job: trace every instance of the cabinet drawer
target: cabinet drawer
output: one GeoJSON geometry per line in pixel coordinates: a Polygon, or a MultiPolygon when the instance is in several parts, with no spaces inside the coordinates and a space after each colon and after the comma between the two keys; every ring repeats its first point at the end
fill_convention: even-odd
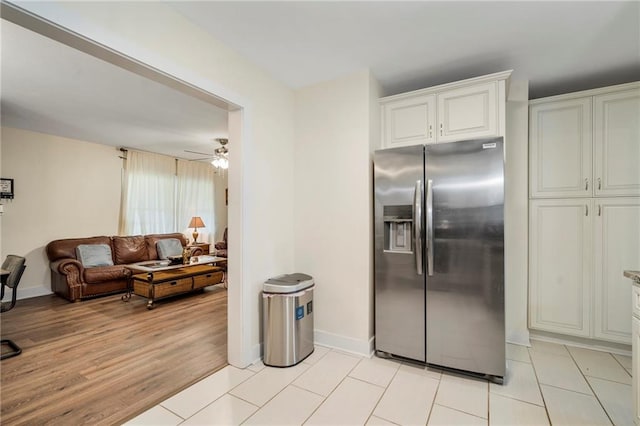
{"type": "Polygon", "coordinates": [[[216,272],[212,272],[196,276],[193,277],[193,283],[194,289],[202,288],[208,286],[217,284],[223,281],[223,272],[217,271],[216,272]]]}
{"type": "Polygon", "coordinates": [[[640,288],[636,285],[632,285],[632,311],[633,315],[639,319],[640,319],[640,288]]]}
{"type": "Polygon", "coordinates": [[[161,298],[163,297],[190,291],[192,288],[193,281],[191,277],[166,282],[159,284],[155,284],[154,293],[155,298],[161,298]]]}

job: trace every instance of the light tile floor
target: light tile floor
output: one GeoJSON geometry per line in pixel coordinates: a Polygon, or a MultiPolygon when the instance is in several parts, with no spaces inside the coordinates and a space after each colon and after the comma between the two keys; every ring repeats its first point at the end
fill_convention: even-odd
{"type": "Polygon", "coordinates": [[[243,370],[228,366],[129,421],[127,425],[341,425],[606,425],[632,425],[631,357],[533,340],[530,348],[507,344],[507,376],[504,385],[392,360],[373,358],[369,359],[318,346],[310,357],[295,367],[281,369],[266,367],[260,362],[243,370]]]}

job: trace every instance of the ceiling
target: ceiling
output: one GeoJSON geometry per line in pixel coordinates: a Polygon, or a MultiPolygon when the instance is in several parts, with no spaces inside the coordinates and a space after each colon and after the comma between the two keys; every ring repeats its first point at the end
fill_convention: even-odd
{"type": "Polygon", "coordinates": [[[3,20],[1,28],[1,99],[2,125],[107,145],[137,149],[188,159],[204,159],[220,145],[213,139],[227,136],[227,111],[211,104],[106,62],[3,20]],[[184,150],[202,153],[197,155],[184,150]]]}
{"type": "MultiPolygon", "coordinates": [[[[387,95],[510,69],[514,70],[513,78],[529,80],[531,98],[638,80],[640,75],[640,2],[483,2],[367,1],[345,2],[304,1],[293,2],[182,1],[165,3],[289,87],[299,88],[369,68],[387,95]]],[[[214,148],[213,138],[226,136],[226,111],[217,107],[89,56],[3,21],[2,33],[2,121],[4,125],[118,146],[126,146],[192,159],[185,149],[209,153],[214,148]]]]}

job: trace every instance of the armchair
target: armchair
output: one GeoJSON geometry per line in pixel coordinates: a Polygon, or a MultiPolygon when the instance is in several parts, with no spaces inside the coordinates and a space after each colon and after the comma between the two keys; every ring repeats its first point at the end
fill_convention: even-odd
{"type": "Polygon", "coordinates": [[[227,257],[227,234],[228,228],[225,228],[225,230],[223,234],[223,240],[215,243],[216,255],[216,256],[221,257],[227,257]]]}

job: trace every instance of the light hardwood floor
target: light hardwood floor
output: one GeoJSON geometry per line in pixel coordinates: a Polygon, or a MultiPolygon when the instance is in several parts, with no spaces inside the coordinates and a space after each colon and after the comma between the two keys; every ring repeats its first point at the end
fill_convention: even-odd
{"type": "Polygon", "coordinates": [[[146,299],[134,295],[130,302],[122,302],[119,295],[72,303],[52,295],[18,301],[14,309],[1,315],[2,338],[13,339],[24,350],[21,355],[1,361],[0,420],[2,425],[41,424],[81,425],[120,424],[227,365],[227,291],[220,284],[195,294],[159,301],[153,310],[146,310],[146,299]]]}

